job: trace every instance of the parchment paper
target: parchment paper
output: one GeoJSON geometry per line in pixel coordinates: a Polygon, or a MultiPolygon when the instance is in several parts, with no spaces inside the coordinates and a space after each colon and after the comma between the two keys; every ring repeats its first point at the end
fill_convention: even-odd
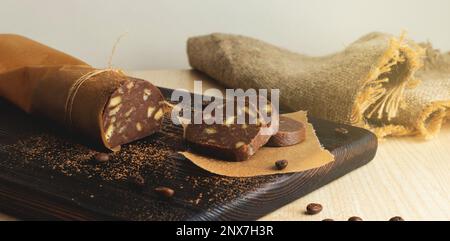
{"type": "Polygon", "coordinates": [[[249,177],[285,173],[299,172],[320,167],[334,161],[334,156],[328,151],[323,148],[320,143],[311,124],[307,120],[307,114],[303,111],[291,113],[284,115],[306,124],[306,140],[296,145],[287,147],[264,147],[257,151],[255,155],[248,160],[241,162],[230,162],[215,159],[189,152],[181,152],[185,157],[201,168],[215,174],[233,177],[249,177]],[[275,169],[275,161],[283,159],[288,160],[289,163],[286,169],[282,170],[275,169]]]}

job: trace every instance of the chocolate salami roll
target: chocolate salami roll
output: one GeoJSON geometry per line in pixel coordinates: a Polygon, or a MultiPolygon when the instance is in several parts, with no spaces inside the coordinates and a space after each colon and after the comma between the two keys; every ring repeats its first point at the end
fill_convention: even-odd
{"type": "Polygon", "coordinates": [[[80,73],[89,74],[96,70],[82,67],[70,67],[69,69],[63,68],[41,80],[34,93],[30,113],[38,115],[58,122],[73,131],[88,137],[95,143],[101,144],[107,148],[113,150],[117,149],[120,145],[132,142],[152,134],[160,129],[163,115],[163,98],[160,90],[147,81],[131,78],[113,71],[105,71],[89,78],[80,85],[76,92],[73,87],[79,78],[80,73]]]}
{"type": "Polygon", "coordinates": [[[30,114],[41,116],[55,122],[76,133],[88,137],[88,141],[115,151],[121,145],[134,141],[152,134],[160,129],[163,115],[163,108],[164,102],[161,92],[149,82],[128,77],[119,71],[110,69],[95,69],[83,62],[63,53],[23,37],[15,35],[0,35],[0,52],[5,54],[0,57],[0,95],[30,114]]]}

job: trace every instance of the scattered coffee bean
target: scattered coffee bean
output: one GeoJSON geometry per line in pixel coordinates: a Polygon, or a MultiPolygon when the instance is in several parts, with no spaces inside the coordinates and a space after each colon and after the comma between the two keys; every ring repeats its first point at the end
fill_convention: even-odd
{"type": "Polygon", "coordinates": [[[172,197],[174,194],[175,193],[173,189],[166,187],[158,187],[154,189],[155,191],[156,192],[165,197],[168,198],[172,197]]]}
{"type": "Polygon", "coordinates": [[[332,219],[326,218],[328,219],[324,219],[321,221],[335,221],[332,219]]]}
{"type": "Polygon", "coordinates": [[[110,158],[109,154],[105,153],[98,153],[94,155],[94,158],[97,162],[102,163],[108,162],[110,158]]]}
{"type": "Polygon", "coordinates": [[[349,218],[348,221],[363,221],[363,219],[359,217],[355,216],[353,216],[349,218]]]}
{"type": "Polygon", "coordinates": [[[319,213],[321,212],[323,208],[321,204],[315,203],[311,203],[307,205],[306,209],[306,213],[310,215],[314,215],[319,213]]]}
{"type": "Polygon", "coordinates": [[[394,216],[396,217],[392,217],[389,221],[404,221],[404,219],[403,218],[399,216],[394,216]]]}
{"type": "Polygon", "coordinates": [[[288,161],[286,160],[279,160],[275,162],[275,165],[278,170],[282,170],[286,168],[288,164],[288,161]]]}
{"type": "Polygon", "coordinates": [[[137,174],[135,175],[133,175],[129,177],[129,181],[133,184],[139,187],[144,187],[145,185],[145,181],[144,177],[140,176],[142,175],[137,174]]]}
{"type": "Polygon", "coordinates": [[[346,136],[348,134],[348,130],[347,129],[342,127],[337,127],[339,128],[335,128],[335,132],[339,135],[346,136]]]}

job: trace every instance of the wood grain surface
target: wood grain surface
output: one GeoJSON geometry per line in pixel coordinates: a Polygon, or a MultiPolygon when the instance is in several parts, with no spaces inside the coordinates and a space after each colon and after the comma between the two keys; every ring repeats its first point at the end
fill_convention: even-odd
{"type": "MultiPolygon", "coordinates": [[[[450,123],[448,122],[442,128],[441,133],[431,140],[427,141],[412,137],[400,138],[391,138],[379,144],[376,157],[367,165],[347,175],[284,207],[277,210],[260,220],[320,220],[324,218],[333,218],[339,220],[344,220],[353,215],[359,215],[366,220],[386,220],[395,215],[401,215],[408,220],[450,220],[450,123]],[[305,206],[311,202],[319,202],[324,204],[324,209],[318,216],[309,216],[304,214],[305,206]]],[[[129,72],[134,76],[144,78],[151,78],[160,86],[168,85],[173,86],[192,86],[192,80],[174,75],[169,79],[165,79],[166,71],[145,70],[129,72]]],[[[222,88],[206,77],[196,76],[210,86],[222,88]]],[[[184,74],[194,74],[190,71],[183,70],[184,74]]]]}
{"type": "MultiPolygon", "coordinates": [[[[86,146],[77,144],[77,139],[60,128],[49,123],[29,116],[4,101],[0,102],[0,209],[24,219],[103,220],[255,220],[280,207],[287,204],[367,163],[374,157],[377,146],[376,137],[371,133],[362,129],[321,120],[309,118],[322,145],[335,156],[335,161],[319,168],[296,173],[244,178],[236,178],[214,175],[199,168],[177,153],[186,149],[181,126],[175,126],[167,117],[162,131],[150,137],[123,146],[121,151],[114,154],[108,163],[98,163],[92,159],[95,152],[86,146]],[[139,174],[145,178],[145,184],[139,188],[127,179],[103,180],[104,176],[118,169],[120,177],[139,174]],[[160,185],[175,189],[176,195],[170,199],[161,198],[152,190],[160,185]],[[342,135],[334,130],[339,127],[348,129],[348,134],[342,135]],[[164,150],[162,157],[158,152],[164,150]],[[138,168],[132,168],[138,163],[138,168]]],[[[170,97],[172,90],[162,89],[164,96],[170,97]]]]}
{"type": "Polygon", "coordinates": [[[401,216],[406,220],[437,220],[446,221],[450,220],[450,124],[446,124],[439,135],[430,141],[425,141],[412,137],[391,139],[379,144],[377,155],[369,164],[310,194],[262,218],[261,220],[320,220],[326,218],[332,218],[338,220],[346,220],[351,216],[359,216],[366,220],[387,220],[394,216],[401,216]],[[313,216],[303,214],[305,206],[311,202],[319,202],[323,204],[324,208],[320,214],[313,216]]]}
{"type": "MultiPolygon", "coordinates": [[[[386,220],[395,215],[401,215],[407,220],[450,220],[450,124],[446,124],[439,135],[429,141],[425,141],[414,138],[393,138],[379,144],[377,155],[373,161],[353,172],[261,218],[261,220],[320,220],[324,218],[333,218],[337,220],[345,220],[352,215],[358,215],[367,220],[386,220]],[[314,216],[304,215],[305,206],[311,202],[321,202],[325,207],[320,214],[314,216]]],[[[206,78],[202,78],[188,70],[179,70],[173,71],[164,70],[160,71],[134,71],[129,73],[135,76],[150,80],[159,86],[176,87],[180,86],[191,91],[193,87],[193,78],[180,77],[177,73],[181,72],[184,76],[192,76],[203,80],[211,86],[220,87],[206,78]],[[172,78],[166,78],[168,73],[172,78]]],[[[0,213],[0,220],[14,220],[17,218],[0,213]]]]}

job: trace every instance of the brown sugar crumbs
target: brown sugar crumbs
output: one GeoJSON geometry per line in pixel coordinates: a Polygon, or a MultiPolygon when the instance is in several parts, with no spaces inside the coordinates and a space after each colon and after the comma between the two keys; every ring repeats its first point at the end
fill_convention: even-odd
{"type": "MultiPolygon", "coordinates": [[[[160,186],[165,186],[174,190],[176,194],[171,202],[148,201],[154,199],[147,199],[146,205],[125,207],[117,211],[119,215],[133,215],[132,219],[160,219],[165,220],[172,219],[171,215],[181,216],[185,214],[185,209],[173,207],[169,210],[175,210],[183,214],[178,214],[174,211],[155,214],[155,210],[168,210],[167,208],[158,208],[162,205],[166,205],[193,206],[208,208],[215,205],[233,200],[264,185],[277,176],[269,176],[249,178],[236,178],[220,176],[206,172],[180,156],[177,152],[186,150],[182,135],[182,128],[170,124],[164,126],[162,131],[144,139],[123,146],[119,152],[109,154],[107,161],[100,161],[94,157],[99,153],[69,138],[57,134],[49,130],[37,129],[22,136],[16,142],[0,145],[0,163],[2,168],[8,168],[15,171],[28,170],[28,173],[45,173],[49,170],[55,174],[59,174],[91,180],[93,185],[102,185],[106,183],[116,183],[120,186],[129,185],[129,178],[135,176],[141,176],[145,178],[145,187],[139,188],[139,190],[126,186],[126,190],[130,192],[130,196],[125,196],[131,200],[137,192],[142,197],[154,195],[153,188],[160,186]]],[[[90,193],[86,196],[93,200],[100,198],[102,193],[90,193]]],[[[133,203],[133,200],[126,203],[133,203]]]]}
{"type": "MultiPolygon", "coordinates": [[[[176,135],[163,135],[159,133],[155,134],[155,138],[150,137],[138,142],[123,146],[121,151],[109,154],[109,160],[104,162],[99,162],[94,159],[98,152],[87,147],[65,139],[51,133],[36,133],[23,138],[14,144],[6,145],[0,145],[0,152],[4,155],[10,155],[10,159],[20,158],[22,165],[29,167],[35,165],[39,160],[39,167],[45,169],[51,169],[62,173],[68,176],[78,175],[82,175],[88,178],[98,177],[106,181],[113,180],[125,180],[131,175],[139,174],[147,168],[156,169],[165,169],[165,162],[170,154],[174,152],[173,146],[170,147],[166,144],[169,138],[176,138],[176,135]]],[[[170,170],[158,170],[169,174],[170,170]]]]}

